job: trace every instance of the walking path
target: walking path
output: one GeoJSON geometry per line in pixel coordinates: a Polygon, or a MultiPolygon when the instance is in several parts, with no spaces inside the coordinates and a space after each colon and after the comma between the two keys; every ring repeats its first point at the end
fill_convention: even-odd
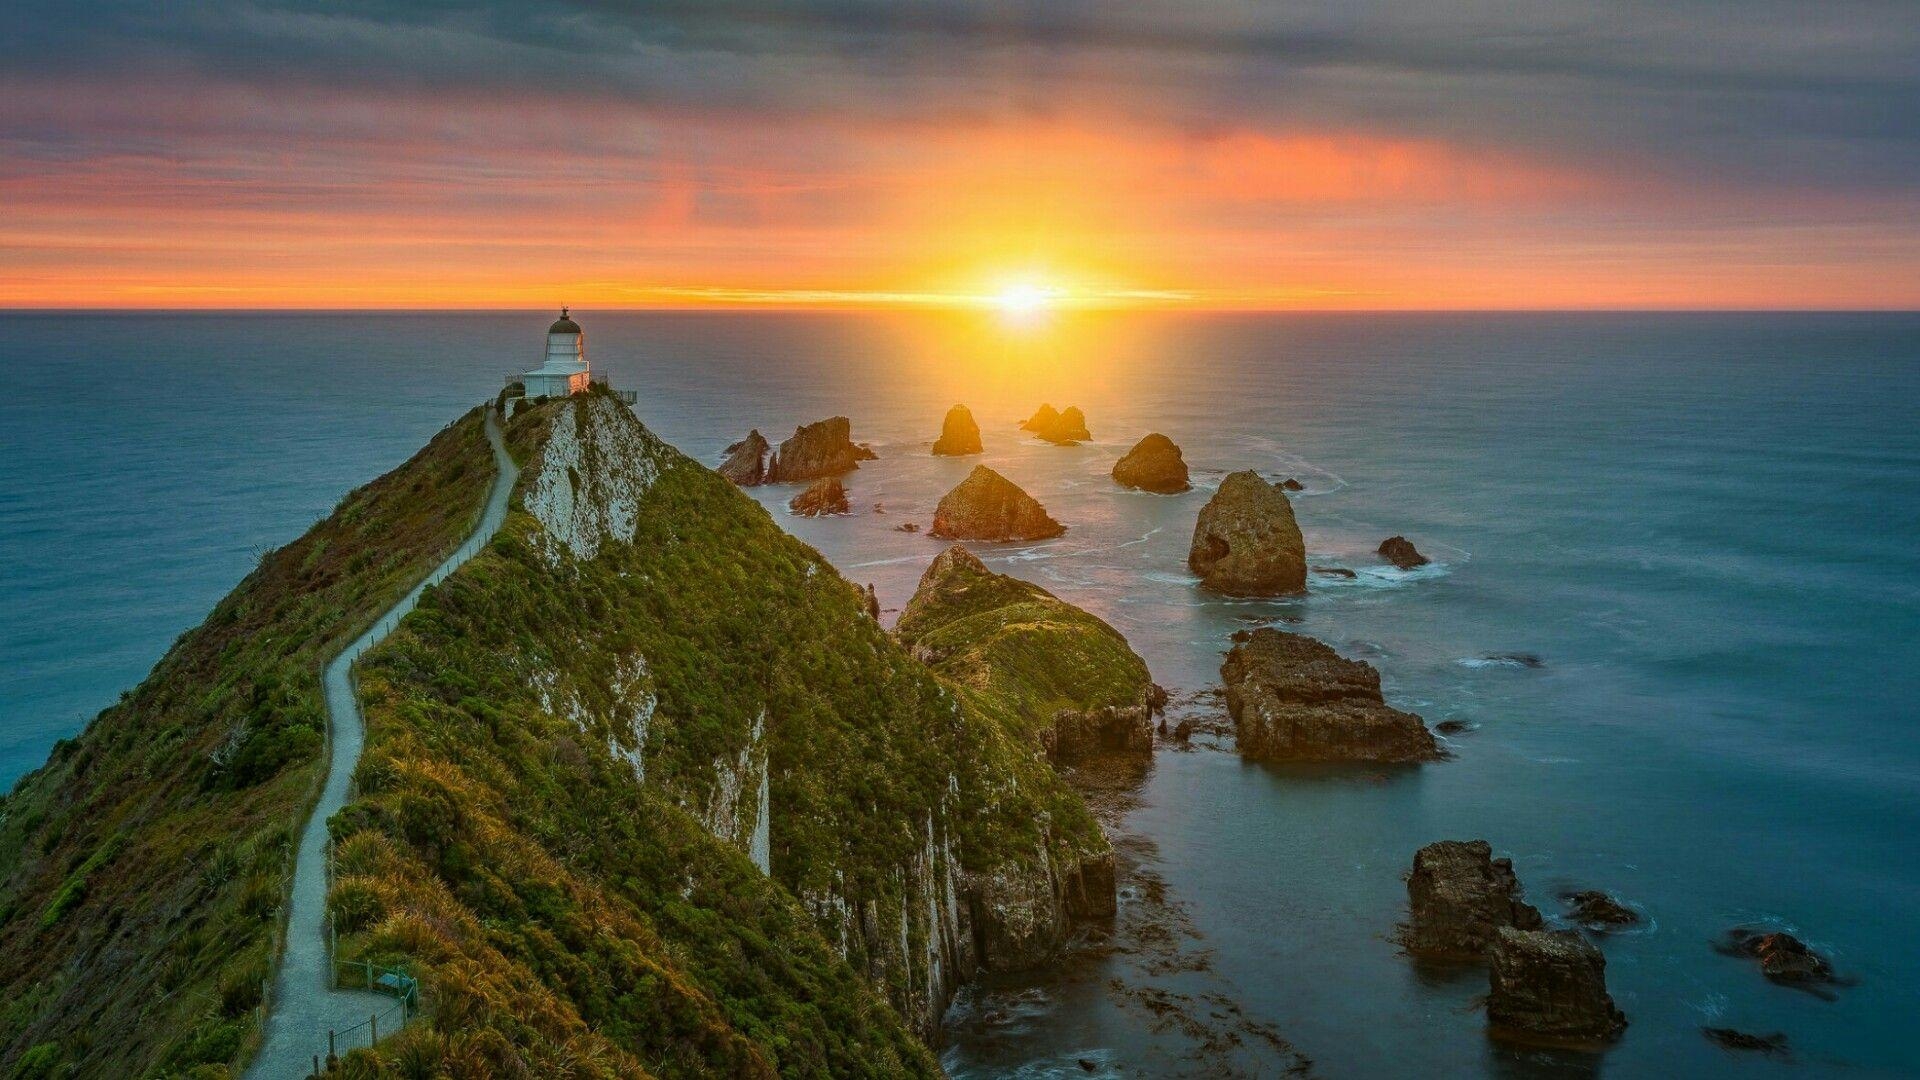
{"type": "Polygon", "coordinates": [[[315,1054],[326,1061],[329,1030],[343,1033],[336,1043],[339,1055],[370,1042],[369,1017],[378,1016],[381,1030],[398,1031],[401,1020],[395,997],[359,989],[333,989],[326,920],[328,819],[343,806],[364,741],[365,725],[351,682],[352,663],[369,648],[381,641],[414,606],[427,586],[437,584],[479,551],[502,526],[518,471],[503,442],[492,410],[484,418],[486,435],[494,454],[497,471],[480,524],[464,544],[336,656],[324,670],[324,687],[330,726],[330,759],[324,789],[300,838],[290,900],[286,942],[278,971],[264,1045],[245,1075],[251,1080],[298,1080],[311,1074],[315,1054]]]}

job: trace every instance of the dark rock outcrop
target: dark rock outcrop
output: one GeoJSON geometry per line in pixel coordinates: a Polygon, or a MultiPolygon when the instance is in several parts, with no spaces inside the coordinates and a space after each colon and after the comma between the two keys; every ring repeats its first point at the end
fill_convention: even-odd
{"type": "Polygon", "coordinates": [[[915,522],[906,522],[894,527],[894,531],[906,533],[918,533],[919,527],[915,522]]]}
{"type": "Polygon", "coordinates": [[[1198,516],[1188,558],[1189,569],[1201,577],[1202,587],[1231,596],[1278,596],[1304,591],[1306,578],[1304,542],[1287,498],[1252,471],[1229,474],[1198,516]]]}
{"type": "Polygon", "coordinates": [[[746,438],[729,446],[726,450],[726,458],[718,470],[722,476],[740,486],[754,486],[766,481],[766,461],[770,447],[766,439],[754,428],[746,438]]]}
{"type": "Polygon", "coordinates": [[[1721,1048],[1732,1051],[1751,1051],[1771,1055],[1785,1055],[1788,1051],[1788,1039],[1784,1033],[1777,1032],[1765,1035],[1754,1034],[1727,1027],[1702,1026],[1701,1030],[1703,1035],[1721,1048]]]}
{"type": "Polygon", "coordinates": [[[967,478],[944,496],[937,507],[929,534],[938,538],[989,541],[1027,541],[1055,537],[1065,533],[1065,527],[1050,517],[1040,503],[1003,476],[984,466],[976,466],[967,478]]]}
{"type": "Polygon", "coordinates": [[[836,477],[829,476],[815,480],[805,489],[789,501],[789,509],[802,516],[840,515],[849,513],[849,502],[844,487],[836,477]]]}
{"type": "Polygon", "coordinates": [[[1357,573],[1352,569],[1340,567],[1316,566],[1310,568],[1315,573],[1330,577],[1351,580],[1357,578],[1357,573]]]}
{"type": "Polygon", "coordinates": [[[1720,946],[1721,952],[1758,959],[1762,973],[1773,982],[1800,987],[1811,987],[1838,982],[1829,960],[1791,934],[1780,931],[1758,931],[1747,928],[1736,928],[1728,933],[1720,946]]]}
{"type": "Polygon", "coordinates": [[[1536,930],[1543,924],[1539,912],[1520,898],[1520,888],[1509,859],[1492,859],[1490,843],[1483,840],[1439,841],[1417,851],[1407,883],[1411,918],[1401,940],[1410,953],[1437,959],[1469,961],[1483,959],[1500,929],[1536,930]]]}
{"type": "Polygon", "coordinates": [[[1401,569],[1411,569],[1428,564],[1429,560],[1418,552],[1414,545],[1404,537],[1396,535],[1385,540],[1379,545],[1378,554],[1401,569]]]}
{"type": "Polygon", "coordinates": [[[1575,931],[1520,930],[1504,926],[1498,930],[1490,951],[1488,1021],[1495,1034],[1562,1044],[1595,1044],[1615,1040],[1627,1026],[1626,1017],[1615,1005],[1605,986],[1605,959],[1598,949],[1575,931]]]}
{"type": "Polygon", "coordinates": [[[836,476],[857,468],[859,461],[876,457],[871,450],[853,443],[850,438],[850,421],[845,417],[834,417],[796,428],[794,435],[782,442],[765,467],[765,483],[804,482],[826,476],[836,476]]]}
{"type": "Polygon", "coordinates": [[[1636,924],[1639,920],[1639,915],[1606,892],[1598,890],[1580,890],[1563,894],[1562,899],[1568,904],[1570,917],[1579,924],[1598,932],[1636,924]]]}
{"type": "Polygon", "coordinates": [[[1297,479],[1290,477],[1275,485],[1284,491],[1291,492],[1303,491],[1304,487],[1297,479]]]}
{"type": "Polygon", "coordinates": [[[1257,759],[1307,761],[1356,761],[1406,763],[1434,760],[1441,756],[1438,744],[1419,716],[1387,706],[1380,693],[1378,672],[1365,662],[1346,659],[1317,639],[1262,626],[1230,650],[1221,670],[1241,756],[1257,759]]]}
{"type": "Polygon", "coordinates": [[[943,422],[942,433],[932,446],[932,454],[944,456],[960,456],[982,453],[983,449],[979,429],[969,409],[964,404],[956,404],[947,413],[943,422]]]}
{"type": "Polygon", "coordinates": [[[1050,404],[1043,404],[1032,417],[1021,425],[1022,429],[1030,431],[1038,438],[1061,445],[1070,445],[1091,439],[1083,413],[1077,406],[1056,412],[1050,404]]]}
{"type": "Polygon", "coordinates": [[[1163,494],[1182,493],[1190,488],[1189,474],[1180,449],[1172,440],[1160,433],[1151,433],[1142,439],[1114,465],[1111,474],[1115,481],[1127,487],[1163,494]]]}

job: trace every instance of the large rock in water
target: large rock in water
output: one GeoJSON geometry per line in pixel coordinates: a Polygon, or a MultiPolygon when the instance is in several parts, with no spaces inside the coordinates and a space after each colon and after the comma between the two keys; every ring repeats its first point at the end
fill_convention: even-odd
{"type": "Polygon", "coordinates": [[[844,487],[836,477],[823,477],[815,481],[789,502],[789,509],[802,516],[812,517],[826,515],[845,514],[849,512],[849,502],[844,487]]]}
{"type": "Polygon", "coordinates": [[[961,456],[981,453],[983,449],[979,429],[969,409],[964,404],[956,404],[947,413],[943,422],[942,433],[932,446],[932,454],[942,456],[961,456]]]}
{"type": "Polygon", "coordinates": [[[1378,554],[1402,570],[1410,570],[1429,563],[1428,559],[1418,551],[1412,543],[1403,536],[1396,535],[1383,541],[1378,548],[1378,554]]]}
{"type": "Polygon", "coordinates": [[[1520,887],[1509,859],[1492,859],[1490,844],[1484,840],[1435,842],[1417,851],[1407,883],[1411,917],[1402,941],[1413,954],[1439,959],[1482,960],[1502,929],[1536,930],[1543,924],[1539,911],[1520,899],[1520,887]]]}
{"type": "Polygon", "coordinates": [[[1043,404],[1030,419],[1020,426],[1031,432],[1038,438],[1061,445],[1070,445],[1091,439],[1083,413],[1077,406],[1056,412],[1050,404],[1043,404]]]}
{"type": "Polygon", "coordinates": [[[1002,711],[1007,726],[1028,736],[1056,763],[1072,763],[1103,752],[1150,755],[1153,743],[1152,717],[1166,697],[1152,682],[1146,664],[1112,626],[1029,582],[994,572],[958,544],[936,556],[896,625],[895,636],[921,661],[1002,711]]]}
{"type": "Polygon", "coordinates": [[[725,460],[718,468],[720,475],[740,486],[754,486],[766,481],[766,460],[770,447],[766,439],[754,428],[746,438],[727,447],[725,460]]]}
{"type": "Polygon", "coordinates": [[[1017,486],[986,466],[976,466],[968,477],[942,498],[937,507],[929,534],[937,538],[990,541],[1025,541],[1061,536],[1066,528],[1049,516],[1041,504],[1017,486]]]}
{"type": "Polygon", "coordinates": [[[1213,591],[1240,596],[1278,596],[1304,591],[1306,578],[1304,542],[1287,497],[1250,470],[1230,474],[1199,514],[1188,557],[1189,570],[1200,576],[1202,586],[1213,591]]]}
{"type": "Polygon", "coordinates": [[[1441,756],[1438,744],[1419,716],[1386,706],[1380,691],[1378,672],[1365,662],[1347,659],[1312,637],[1261,627],[1231,649],[1221,669],[1240,752],[1246,758],[1303,761],[1357,761],[1402,763],[1434,760],[1441,756]]]}
{"type": "Polygon", "coordinates": [[[839,475],[857,468],[859,461],[876,457],[871,450],[853,443],[850,438],[850,421],[845,417],[834,417],[796,428],[794,435],[781,443],[778,450],[767,464],[765,482],[772,483],[806,482],[825,476],[839,475]]]}
{"type": "Polygon", "coordinates": [[[1522,930],[1506,927],[1499,928],[1490,952],[1488,1019],[1495,1034],[1562,1044],[1590,1044],[1612,1041],[1628,1026],[1625,1016],[1615,1005],[1605,986],[1605,960],[1600,951],[1574,930],[1522,930]]]}
{"type": "Polygon", "coordinates": [[[1114,465],[1111,475],[1115,481],[1127,487],[1163,494],[1184,492],[1190,488],[1189,474],[1180,449],[1172,440],[1160,433],[1151,433],[1140,441],[1114,465]]]}

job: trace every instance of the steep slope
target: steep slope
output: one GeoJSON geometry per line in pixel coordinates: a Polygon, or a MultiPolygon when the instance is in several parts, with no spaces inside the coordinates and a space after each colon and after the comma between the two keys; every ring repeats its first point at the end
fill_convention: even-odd
{"type": "Polygon", "coordinates": [[[458,545],[479,512],[494,471],[477,410],[450,426],[403,466],[348,495],[333,514],[296,541],[266,556],[198,628],[182,636],[143,682],[98,716],[79,737],[59,743],[46,766],[22,779],[0,805],[0,1075],[223,1075],[257,1040],[263,980],[268,976],[296,831],[316,790],[325,730],[320,673],[321,663],[458,545]]]}
{"type": "Polygon", "coordinates": [[[915,1033],[931,1035],[955,986],[978,966],[1021,967],[1049,956],[1070,916],[1112,909],[1110,849],[1083,805],[1020,734],[953,693],[870,619],[861,593],[723,479],[659,441],[612,399],[593,395],[522,410],[508,427],[509,441],[525,459],[517,509],[489,549],[428,595],[400,629],[362,661],[361,688],[370,741],[358,775],[360,799],[335,820],[342,953],[414,969],[425,981],[429,1020],[381,1047],[381,1057],[436,1055],[546,1075],[910,1075],[938,1071],[915,1033]]]}

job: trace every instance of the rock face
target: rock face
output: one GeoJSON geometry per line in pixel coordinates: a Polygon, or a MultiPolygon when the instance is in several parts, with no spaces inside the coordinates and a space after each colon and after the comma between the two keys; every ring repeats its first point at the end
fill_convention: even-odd
{"type": "Polygon", "coordinates": [[[845,417],[834,417],[796,428],[794,435],[781,443],[778,450],[765,466],[765,483],[805,482],[825,476],[839,475],[857,468],[859,461],[876,457],[871,450],[854,444],[850,438],[850,421],[845,417]]]}
{"type": "Polygon", "coordinates": [[[1781,931],[1764,932],[1738,927],[1728,933],[1720,949],[1730,954],[1747,956],[1758,960],[1763,974],[1773,982],[1796,986],[1816,986],[1837,981],[1829,961],[1793,935],[1781,931]]]}
{"type": "Polygon", "coordinates": [[[1115,481],[1127,487],[1163,494],[1172,494],[1190,490],[1189,474],[1180,449],[1170,438],[1158,433],[1151,433],[1138,443],[1114,465],[1111,475],[1115,481]]]}
{"type": "Polygon", "coordinates": [[[1050,517],[1039,502],[996,472],[984,466],[976,466],[968,477],[943,497],[937,507],[929,533],[938,538],[989,541],[1027,541],[1055,537],[1065,533],[1065,527],[1050,517]]]}
{"type": "Polygon", "coordinates": [[[766,460],[770,447],[766,439],[754,428],[746,438],[729,446],[726,450],[727,457],[718,470],[722,476],[740,486],[753,486],[763,483],[766,478],[766,460]]]}
{"type": "Polygon", "coordinates": [[[1074,763],[1102,753],[1151,754],[1154,714],[1165,704],[1166,694],[1152,682],[1146,665],[1119,633],[1102,620],[1025,581],[993,572],[965,548],[955,545],[934,559],[900,618],[894,634],[913,654],[949,680],[1001,708],[1013,729],[1025,732],[1055,763],[1074,763]]]}
{"type": "Polygon", "coordinates": [[[1027,430],[1043,440],[1062,445],[1070,445],[1091,439],[1083,412],[1077,407],[1070,407],[1057,413],[1050,404],[1043,404],[1032,417],[1021,425],[1022,429],[1027,430]]]}
{"type": "Polygon", "coordinates": [[[849,510],[848,498],[842,483],[835,477],[823,477],[811,483],[807,488],[790,500],[789,509],[799,515],[811,517],[825,515],[847,514],[849,510]]]}
{"type": "Polygon", "coordinates": [[[979,429],[967,406],[957,403],[947,413],[943,423],[941,436],[933,443],[932,451],[933,455],[954,456],[977,454],[983,451],[979,429]]]}
{"type": "Polygon", "coordinates": [[[1377,550],[1380,555],[1401,569],[1411,569],[1428,564],[1429,560],[1418,552],[1414,545],[1404,537],[1396,535],[1382,542],[1377,550]]]}
{"type": "Polygon", "coordinates": [[[1189,570],[1200,576],[1202,587],[1231,596],[1276,596],[1301,592],[1305,589],[1306,573],[1304,542],[1287,498],[1250,470],[1230,474],[1199,514],[1188,557],[1189,570]]]}
{"type": "Polygon", "coordinates": [[[1325,644],[1306,636],[1262,626],[1230,650],[1221,670],[1241,756],[1255,759],[1309,761],[1356,761],[1406,763],[1434,760],[1441,756],[1438,744],[1419,716],[1386,706],[1380,692],[1378,672],[1365,662],[1343,658],[1325,644]]]}
{"type": "Polygon", "coordinates": [[[1576,931],[1520,930],[1503,926],[1497,933],[1490,954],[1488,1020],[1495,1033],[1560,1043],[1589,1044],[1615,1040],[1628,1024],[1606,990],[1604,955],[1576,931]]]}
{"type": "Polygon", "coordinates": [[[1753,1051],[1769,1055],[1785,1055],[1788,1051],[1788,1039],[1784,1033],[1776,1032],[1764,1035],[1750,1033],[1727,1027],[1702,1026],[1701,1030],[1704,1036],[1724,1049],[1732,1051],[1753,1051]]]}
{"type": "Polygon", "coordinates": [[[1485,955],[1502,929],[1536,930],[1543,924],[1539,912],[1519,898],[1520,890],[1510,859],[1492,859],[1490,843],[1483,840],[1466,841],[1440,841],[1421,848],[1414,857],[1412,871],[1407,880],[1411,918],[1402,941],[1410,953],[1435,959],[1480,960],[1485,955]]]}
{"type": "Polygon", "coordinates": [[[1568,893],[1563,896],[1569,907],[1569,913],[1573,920],[1590,929],[1602,932],[1611,929],[1636,924],[1639,920],[1638,914],[1605,892],[1597,890],[1583,890],[1568,893]]]}

